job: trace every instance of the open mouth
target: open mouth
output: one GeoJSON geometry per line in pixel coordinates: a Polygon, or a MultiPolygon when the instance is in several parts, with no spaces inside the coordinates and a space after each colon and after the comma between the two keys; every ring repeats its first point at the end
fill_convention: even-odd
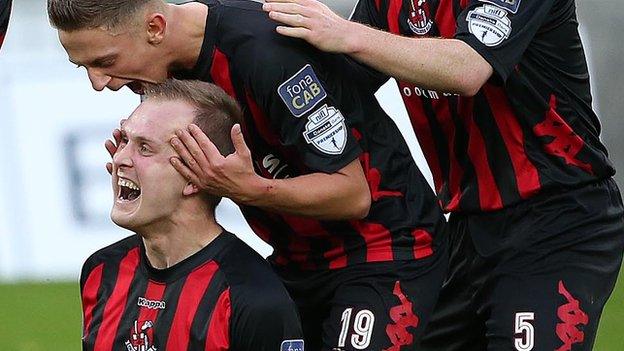
{"type": "Polygon", "coordinates": [[[127,179],[119,178],[118,183],[119,188],[118,199],[124,201],[130,202],[135,200],[139,198],[141,194],[141,190],[139,186],[132,181],[127,179]]]}
{"type": "Polygon", "coordinates": [[[135,93],[138,94],[142,95],[144,92],[143,84],[141,82],[137,81],[133,81],[131,82],[126,84],[127,87],[135,93]]]}

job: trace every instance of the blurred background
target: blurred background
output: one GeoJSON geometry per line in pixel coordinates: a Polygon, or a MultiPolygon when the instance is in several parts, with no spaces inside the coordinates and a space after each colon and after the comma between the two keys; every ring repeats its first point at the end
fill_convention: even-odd
{"type": "MultiPolygon", "coordinates": [[[[91,88],[84,70],[76,68],[70,63],[47,19],[44,0],[15,0],[10,26],[0,57],[0,186],[0,351],[71,351],[80,349],[81,313],[77,280],[82,262],[94,251],[130,234],[114,226],[108,216],[112,200],[109,177],[104,168],[108,157],[102,144],[121,118],[128,116],[138,103],[138,97],[129,91],[95,93],[91,88]]],[[[624,31],[624,3],[620,0],[585,0],[577,2],[579,19],[592,75],[594,105],[603,123],[603,139],[619,172],[616,178],[621,185],[624,178],[624,122],[620,113],[624,110],[624,95],[618,86],[624,79],[624,48],[619,37],[624,31]]],[[[608,351],[624,350],[624,289],[620,280],[602,318],[595,350],[608,351]]],[[[393,84],[386,84],[376,95],[404,133],[415,159],[430,181],[430,175],[408,121],[397,91],[393,84]]],[[[237,234],[266,257],[272,250],[252,234],[235,205],[226,201],[218,208],[218,220],[229,230],[237,234]]],[[[355,0],[325,0],[346,17],[352,11],[355,0]]]]}

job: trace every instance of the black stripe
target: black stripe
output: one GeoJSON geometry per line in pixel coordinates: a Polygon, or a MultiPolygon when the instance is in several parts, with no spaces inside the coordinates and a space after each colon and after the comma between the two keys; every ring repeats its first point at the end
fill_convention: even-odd
{"type": "Polygon", "coordinates": [[[204,295],[199,303],[198,308],[191,326],[189,340],[188,351],[194,351],[203,350],[205,346],[208,327],[210,323],[214,309],[218,300],[221,295],[228,287],[226,283],[225,277],[221,270],[218,270],[213,276],[204,295]]]}
{"type": "Polygon", "coordinates": [[[164,310],[160,311],[157,319],[154,325],[154,340],[153,344],[160,350],[164,350],[167,345],[170,330],[177,308],[182,290],[188,276],[177,280],[166,287],[162,300],[166,302],[166,307],[164,310]]]}
{"type": "Polygon", "coordinates": [[[96,338],[103,320],[103,315],[106,303],[112,295],[119,272],[120,259],[104,263],[101,282],[97,295],[97,302],[92,314],[92,320],[89,329],[89,333],[87,343],[90,345],[95,345],[96,338]]]}
{"type": "Polygon", "coordinates": [[[340,222],[323,222],[321,223],[328,233],[339,233],[344,242],[344,250],[347,257],[347,266],[354,265],[352,264],[366,262],[366,242],[361,234],[347,222],[342,221],[340,222]]]}
{"type": "Polygon", "coordinates": [[[144,296],[147,288],[148,282],[145,276],[141,273],[141,270],[138,266],[131,282],[125,308],[116,332],[115,339],[113,346],[113,350],[125,350],[125,342],[131,338],[131,330],[134,326],[134,322],[138,317],[139,309],[137,304],[139,296],[144,296]]]}
{"type": "Polygon", "coordinates": [[[503,205],[518,201],[520,197],[512,160],[510,156],[504,141],[483,91],[480,91],[474,98],[474,122],[480,130],[484,140],[489,166],[503,203],[503,205]]]}

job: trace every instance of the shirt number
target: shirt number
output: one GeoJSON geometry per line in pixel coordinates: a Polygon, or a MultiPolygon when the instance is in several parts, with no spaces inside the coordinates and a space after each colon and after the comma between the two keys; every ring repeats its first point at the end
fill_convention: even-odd
{"type": "MultiPolygon", "coordinates": [[[[350,339],[352,345],[355,349],[362,350],[367,348],[370,343],[375,319],[374,314],[368,310],[360,310],[355,316],[353,326],[353,332],[350,339]]],[[[347,308],[343,313],[341,319],[342,326],[340,335],[338,341],[338,347],[343,347],[345,346],[350,329],[350,325],[353,308],[347,308]]]]}

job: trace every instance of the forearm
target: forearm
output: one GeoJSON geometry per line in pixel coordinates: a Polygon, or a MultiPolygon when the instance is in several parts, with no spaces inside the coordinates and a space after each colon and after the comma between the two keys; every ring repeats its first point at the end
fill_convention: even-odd
{"type": "Polygon", "coordinates": [[[368,213],[371,201],[369,189],[367,183],[358,182],[343,174],[337,173],[330,174],[320,173],[315,173],[286,179],[267,179],[263,178],[254,186],[256,195],[249,198],[244,204],[262,208],[269,211],[312,218],[322,220],[347,220],[364,218],[368,213]]]}
{"type": "Polygon", "coordinates": [[[478,53],[464,42],[454,39],[426,38],[409,38],[374,29],[358,23],[351,22],[346,46],[345,53],[366,64],[382,72],[401,80],[408,81],[420,87],[444,92],[455,93],[462,95],[474,95],[492,74],[492,68],[478,53]]]}

